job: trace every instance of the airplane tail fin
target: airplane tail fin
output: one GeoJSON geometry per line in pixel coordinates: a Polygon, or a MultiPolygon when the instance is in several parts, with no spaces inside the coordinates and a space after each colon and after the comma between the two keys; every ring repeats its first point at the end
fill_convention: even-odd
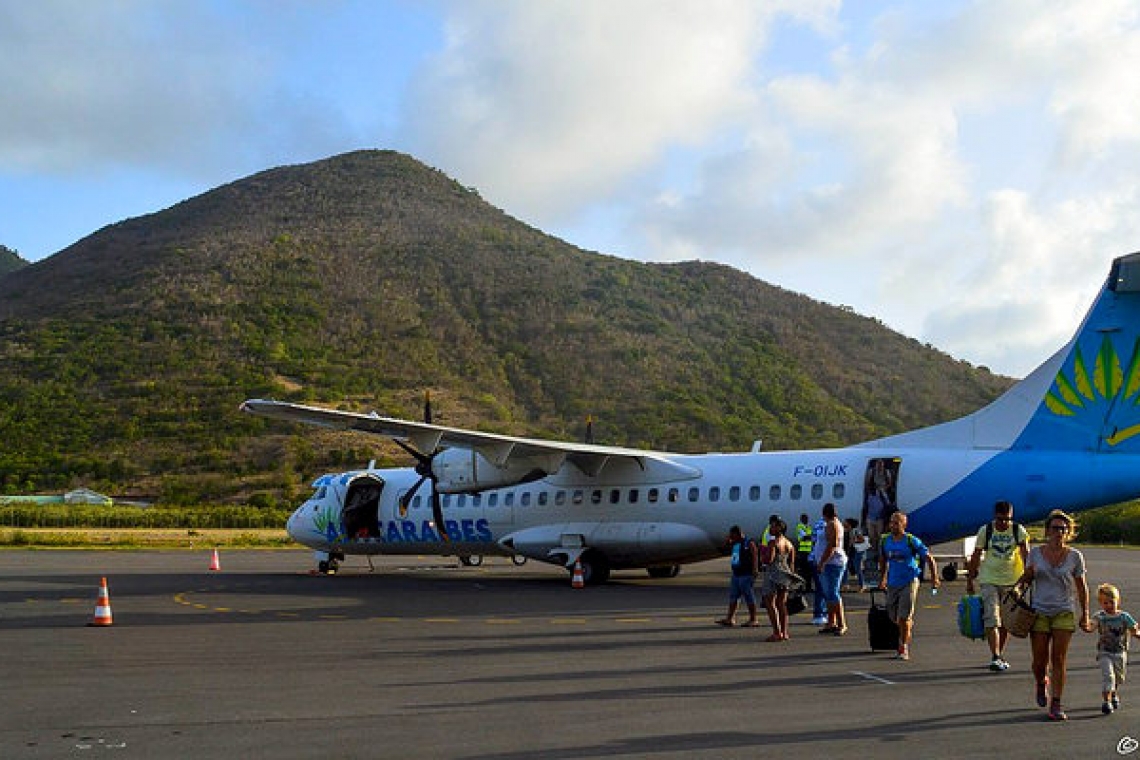
{"type": "Polygon", "coordinates": [[[956,446],[988,450],[1021,449],[1140,453],[1140,253],[1133,253],[1114,260],[1107,280],[1073,339],[1053,356],[991,404],[968,417],[869,443],[874,446],[956,446]]]}
{"type": "Polygon", "coordinates": [[[1121,451],[1140,452],[1140,253],[1134,253],[1114,260],[1108,279],[1077,333],[1068,346],[1043,365],[1048,386],[1023,431],[1013,443],[1012,448],[1083,450],[1104,452],[1121,451]]]}

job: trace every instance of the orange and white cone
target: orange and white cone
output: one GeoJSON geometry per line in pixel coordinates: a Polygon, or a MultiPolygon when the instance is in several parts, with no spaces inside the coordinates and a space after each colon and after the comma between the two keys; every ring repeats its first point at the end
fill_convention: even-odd
{"type": "Polygon", "coordinates": [[[102,577],[99,589],[96,606],[92,621],[87,625],[91,626],[111,626],[113,622],[106,577],[102,577]]]}
{"type": "Polygon", "coordinates": [[[581,562],[576,560],[574,567],[572,578],[572,587],[576,589],[584,588],[585,585],[583,572],[581,562]]]}
{"type": "Polygon", "coordinates": [[[211,571],[221,571],[220,562],[218,552],[215,548],[212,554],[212,559],[210,565],[208,569],[211,571]]]}

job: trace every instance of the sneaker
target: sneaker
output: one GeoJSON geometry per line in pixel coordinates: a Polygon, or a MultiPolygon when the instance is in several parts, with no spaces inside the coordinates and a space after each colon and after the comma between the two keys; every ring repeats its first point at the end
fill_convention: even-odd
{"type": "Polygon", "coordinates": [[[1101,710],[1103,714],[1108,715],[1113,712],[1113,707],[1109,701],[1103,702],[1101,710]]]}
{"type": "Polygon", "coordinates": [[[1048,714],[1048,719],[1055,721],[1067,721],[1068,717],[1067,716],[1061,707],[1059,701],[1054,700],[1051,705],[1048,714]]]}
{"type": "Polygon", "coordinates": [[[894,658],[895,659],[902,660],[904,661],[909,660],[909,650],[907,646],[900,646],[894,658]]]}
{"type": "Polygon", "coordinates": [[[991,660],[988,667],[991,671],[996,672],[1000,672],[1004,669],[1002,666],[1003,662],[1001,658],[995,655],[991,660]]]}
{"type": "Polygon", "coordinates": [[[999,662],[1001,671],[1006,671],[1010,668],[1010,664],[1002,658],[999,658],[999,662]]]}
{"type": "Polygon", "coordinates": [[[828,620],[826,616],[819,616],[821,617],[816,617],[812,619],[812,624],[818,626],[822,626],[827,624],[828,620]]]}
{"type": "Polygon", "coordinates": [[[1045,707],[1048,703],[1047,690],[1048,684],[1048,680],[1047,676],[1045,680],[1036,684],[1036,702],[1039,707],[1045,707]]]}
{"type": "Polygon", "coordinates": [[[1117,694],[1113,693],[1111,697],[1110,703],[1113,710],[1118,710],[1121,704],[1117,694]]]}

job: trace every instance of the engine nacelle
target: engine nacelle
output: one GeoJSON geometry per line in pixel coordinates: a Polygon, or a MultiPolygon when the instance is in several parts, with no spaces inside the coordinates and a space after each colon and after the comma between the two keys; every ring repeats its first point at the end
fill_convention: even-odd
{"type": "Polygon", "coordinates": [[[475,493],[491,489],[532,482],[546,477],[549,473],[535,467],[532,462],[509,463],[505,466],[496,465],[477,452],[468,449],[455,448],[443,450],[432,458],[432,468],[437,484],[437,490],[442,493],[475,493]]]}

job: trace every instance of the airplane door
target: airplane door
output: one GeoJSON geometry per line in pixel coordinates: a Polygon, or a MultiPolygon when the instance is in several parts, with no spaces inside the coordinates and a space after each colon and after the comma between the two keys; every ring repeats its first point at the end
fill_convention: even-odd
{"type": "Polygon", "coordinates": [[[350,484],[346,494],[342,514],[342,520],[345,530],[345,535],[351,540],[361,540],[382,537],[379,521],[379,513],[380,501],[385,481],[373,475],[366,475],[354,479],[350,484]]]}
{"type": "Polygon", "coordinates": [[[901,467],[901,457],[878,457],[868,461],[864,479],[863,497],[862,506],[866,508],[869,515],[873,515],[879,510],[885,515],[898,509],[898,486],[901,467]]]}

